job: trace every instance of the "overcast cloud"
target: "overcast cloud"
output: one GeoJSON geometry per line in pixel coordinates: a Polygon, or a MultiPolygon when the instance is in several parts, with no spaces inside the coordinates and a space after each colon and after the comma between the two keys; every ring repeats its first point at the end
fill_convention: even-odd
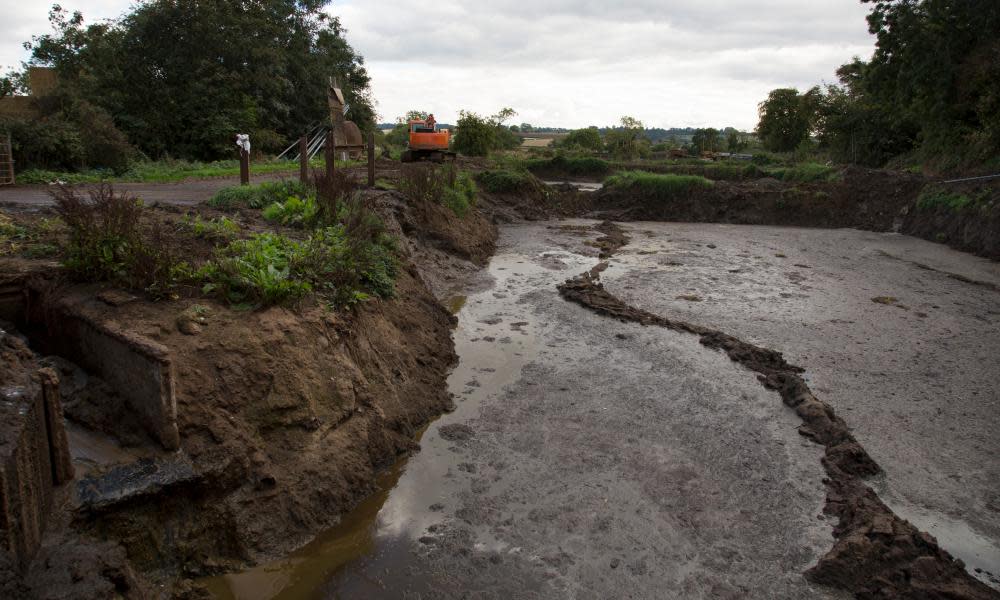
{"type": "MultiPolygon", "coordinates": [[[[865,24],[866,7],[856,0],[627,0],[615,5],[604,0],[443,0],[421,3],[410,0],[343,0],[329,7],[348,30],[347,39],[366,59],[382,120],[391,121],[411,108],[433,111],[440,121],[454,121],[460,108],[488,114],[508,105],[520,112],[516,122],[568,127],[609,124],[626,114],[639,118],[648,126],[734,126],[751,130],[756,123],[756,105],[772,88],[788,86],[803,88],[834,78],[834,69],[855,55],[869,57],[874,43],[865,24]]],[[[0,1],[5,19],[0,26],[0,65],[15,65],[26,58],[20,43],[47,29],[48,3],[0,1]]],[[[82,11],[89,22],[118,16],[129,7],[128,0],[61,0],[65,9],[82,11]]]]}

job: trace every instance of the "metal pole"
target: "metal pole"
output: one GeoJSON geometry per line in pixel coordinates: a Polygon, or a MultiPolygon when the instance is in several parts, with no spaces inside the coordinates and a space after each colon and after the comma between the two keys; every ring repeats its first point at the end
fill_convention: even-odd
{"type": "Polygon", "coordinates": [[[325,147],[326,171],[326,175],[328,179],[332,180],[335,169],[335,137],[332,129],[327,133],[325,147]]]}
{"type": "Polygon", "coordinates": [[[300,180],[303,185],[308,184],[308,164],[309,160],[308,143],[308,139],[306,136],[302,136],[299,141],[300,180]]]}
{"type": "Polygon", "coordinates": [[[370,132],[368,136],[368,187],[375,187],[375,150],[374,133],[370,132]]]}

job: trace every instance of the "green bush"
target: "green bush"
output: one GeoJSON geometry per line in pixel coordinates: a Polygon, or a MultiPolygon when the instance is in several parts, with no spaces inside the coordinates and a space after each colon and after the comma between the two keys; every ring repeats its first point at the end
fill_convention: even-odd
{"type": "Polygon", "coordinates": [[[274,182],[267,182],[255,185],[226,187],[220,190],[208,201],[208,205],[219,209],[228,210],[240,207],[246,207],[260,209],[275,203],[282,202],[293,196],[301,198],[309,197],[313,192],[306,186],[297,180],[283,180],[274,182]]]}
{"type": "Polygon", "coordinates": [[[713,181],[700,176],[669,174],[657,174],[641,171],[622,171],[604,180],[604,187],[611,189],[617,188],[632,191],[647,197],[659,200],[673,199],[684,195],[696,189],[713,187],[713,181]]]}
{"type": "Polygon", "coordinates": [[[514,193],[530,191],[537,186],[537,182],[531,174],[525,171],[510,169],[500,169],[478,172],[475,177],[476,182],[486,191],[492,193],[514,193]]]}
{"type": "Polygon", "coordinates": [[[467,156],[487,156],[497,145],[497,127],[488,120],[475,113],[462,110],[457,124],[458,130],[455,137],[454,146],[455,151],[467,156]]]}

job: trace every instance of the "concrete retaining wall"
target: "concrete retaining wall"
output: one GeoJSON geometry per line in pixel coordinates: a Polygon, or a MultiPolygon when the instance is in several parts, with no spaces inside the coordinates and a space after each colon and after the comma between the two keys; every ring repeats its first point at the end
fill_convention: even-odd
{"type": "Polygon", "coordinates": [[[26,315],[28,325],[37,331],[40,325],[44,328],[39,333],[47,338],[49,353],[61,355],[104,379],[127,403],[150,434],[167,450],[177,450],[181,444],[176,422],[176,403],[174,387],[174,370],[167,348],[149,339],[124,329],[112,321],[102,319],[88,309],[87,302],[66,298],[53,302],[45,301],[44,292],[29,285],[26,315]]]}
{"type": "Polygon", "coordinates": [[[5,386],[0,389],[0,548],[8,553],[20,569],[26,568],[39,545],[52,502],[54,487],[73,478],[73,469],[63,422],[59,393],[58,376],[51,369],[40,369],[27,386],[5,386]]]}

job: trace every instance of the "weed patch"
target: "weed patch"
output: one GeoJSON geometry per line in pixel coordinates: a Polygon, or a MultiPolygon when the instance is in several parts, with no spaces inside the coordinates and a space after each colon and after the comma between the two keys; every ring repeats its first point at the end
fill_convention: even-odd
{"type": "Polygon", "coordinates": [[[309,189],[297,180],[282,180],[275,182],[267,182],[257,185],[228,187],[221,190],[208,200],[208,205],[223,210],[230,210],[243,207],[261,209],[277,202],[283,202],[293,196],[301,198],[307,197],[310,193],[309,189]]]}
{"type": "Polygon", "coordinates": [[[406,165],[402,170],[399,188],[411,201],[444,204],[460,217],[464,216],[476,202],[477,187],[470,173],[458,171],[453,165],[438,166],[430,165],[406,165]]]}
{"type": "Polygon", "coordinates": [[[78,278],[89,281],[111,281],[130,288],[143,289],[154,297],[161,297],[168,294],[182,281],[190,277],[191,267],[172,254],[170,246],[164,242],[163,233],[157,224],[147,225],[142,222],[143,205],[138,199],[124,194],[116,194],[110,185],[102,185],[90,192],[89,200],[82,198],[72,189],[61,187],[53,193],[56,203],[56,210],[66,224],[69,238],[63,265],[78,278]]]}
{"type": "Polygon", "coordinates": [[[239,234],[240,230],[239,226],[232,220],[224,216],[214,219],[203,219],[198,215],[185,217],[182,221],[192,234],[200,238],[215,241],[224,241],[233,239],[239,234]]]}
{"type": "Polygon", "coordinates": [[[198,276],[206,282],[202,291],[232,303],[262,306],[295,302],[314,291],[336,305],[350,305],[373,296],[390,297],[393,292],[397,266],[392,239],[382,234],[366,240],[350,236],[344,224],[316,230],[306,241],[300,242],[272,233],[257,234],[248,239],[235,241],[217,251],[215,259],[199,270],[198,276]]]}

